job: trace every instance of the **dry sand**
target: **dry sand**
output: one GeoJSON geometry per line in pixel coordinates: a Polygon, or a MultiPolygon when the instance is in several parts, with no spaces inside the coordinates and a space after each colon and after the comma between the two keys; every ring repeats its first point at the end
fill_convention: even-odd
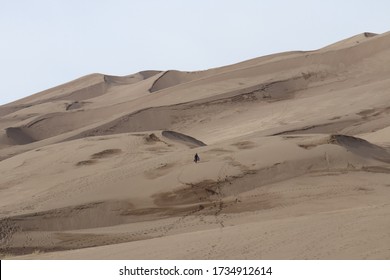
{"type": "Polygon", "coordinates": [[[123,77],[93,74],[0,107],[0,252],[1,258],[42,259],[390,259],[390,33],[380,34],[364,33],[315,51],[282,53],[254,59],[233,65],[197,72],[163,71],[146,71],[123,77]],[[194,153],[201,155],[200,163],[193,163],[194,153]]]}

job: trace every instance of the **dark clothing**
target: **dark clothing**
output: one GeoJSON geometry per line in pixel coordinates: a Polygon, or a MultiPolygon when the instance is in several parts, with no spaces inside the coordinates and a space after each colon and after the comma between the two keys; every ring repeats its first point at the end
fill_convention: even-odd
{"type": "Polygon", "coordinates": [[[199,160],[200,162],[200,158],[197,153],[196,153],[194,157],[194,161],[196,164],[199,160]]]}

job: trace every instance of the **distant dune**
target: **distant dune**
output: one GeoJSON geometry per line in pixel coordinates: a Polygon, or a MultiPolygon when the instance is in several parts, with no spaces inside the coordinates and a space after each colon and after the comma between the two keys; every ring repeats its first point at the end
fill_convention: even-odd
{"type": "Polygon", "coordinates": [[[218,68],[195,72],[149,70],[121,77],[101,74],[92,74],[0,107],[0,258],[5,259],[390,259],[390,253],[390,176],[390,33],[376,34],[366,32],[314,51],[296,51],[270,55],[218,68]],[[200,163],[193,163],[195,152],[201,157],[200,163]]]}

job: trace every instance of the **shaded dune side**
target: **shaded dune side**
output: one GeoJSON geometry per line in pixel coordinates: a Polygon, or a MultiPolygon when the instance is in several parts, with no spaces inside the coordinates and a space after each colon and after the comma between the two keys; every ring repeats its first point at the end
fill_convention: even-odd
{"type": "Polygon", "coordinates": [[[154,92],[184,83],[199,79],[200,79],[209,75],[211,74],[207,71],[189,72],[183,72],[174,70],[170,70],[168,71],[167,71],[159,78],[154,82],[152,86],[149,90],[150,92],[154,92]]]}
{"type": "MultiPolygon", "coordinates": [[[[79,127],[87,124],[86,120],[78,122],[76,121],[78,116],[82,116],[82,112],[73,112],[71,113],[52,113],[41,116],[32,121],[25,125],[17,127],[11,127],[6,129],[8,138],[12,139],[11,143],[12,142],[18,145],[28,144],[35,141],[39,141],[45,139],[65,133],[73,130],[79,127]],[[20,139],[30,139],[30,141],[25,141],[20,139]]],[[[75,109],[71,107],[81,105],[81,103],[73,103],[69,106],[68,110],[75,109]]]]}
{"type": "Polygon", "coordinates": [[[7,139],[10,144],[17,145],[22,145],[29,144],[36,141],[37,140],[32,137],[25,129],[18,127],[10,127],[5,129],[6,133],[7,139]]]}
{"type": "Polygon", "coordinates": [[[162,134],[165,137],[171,140],[180,142],[185,144],[191,147],[198,147],[205,146],[207,145],[203,142],[197,139],[187,135],[173,131],[163,131],[162,134]]]}
{"type": "Polygon", "coordinates": [[[333,144],[337,144],[347,149],[347,150],[365,158],[372,158],[383,162],[390,163],[390,155],[389,151],[384,148],[377,145],[371,143],[363,139],[351,136],[337,134],[331,136],[329,142],[333,144]]]}
{"type": "MultiPolygon", "coordinates": [[[[73,131],[89,125],[93,122],[97,122],[98,118],[103,119],[111,114],[110,110],[103,111],[93,110],[72,110],[83,106],[84,102],[73,102],[68,104],[66,112],[51,113],[40,116],[26,124],[12,128],[17,128],[30,136],[37,141],[49,138],[73,131]]],[[[9,135],[12,137],[13,133],[9,135]]],[[[22,142],[26,145],[28,143],[22,142]]]]}

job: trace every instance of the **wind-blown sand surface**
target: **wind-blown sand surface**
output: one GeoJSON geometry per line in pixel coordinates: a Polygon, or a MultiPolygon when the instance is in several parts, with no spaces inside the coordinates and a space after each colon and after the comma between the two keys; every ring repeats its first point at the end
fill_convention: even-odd
{"type": "Polygon", "coordinates": [[[315,51],[281,53],[254,59],[233,65],[198,72],[162,71],[146,71],[123,77],[93,74],[0,107],[0,250],[1,258],[44,259],[390,259],[390,33],[380,34],[364,33],[315,51]],[[193,159],[196,152],[202,160],[195,165],[193,159]]]}

